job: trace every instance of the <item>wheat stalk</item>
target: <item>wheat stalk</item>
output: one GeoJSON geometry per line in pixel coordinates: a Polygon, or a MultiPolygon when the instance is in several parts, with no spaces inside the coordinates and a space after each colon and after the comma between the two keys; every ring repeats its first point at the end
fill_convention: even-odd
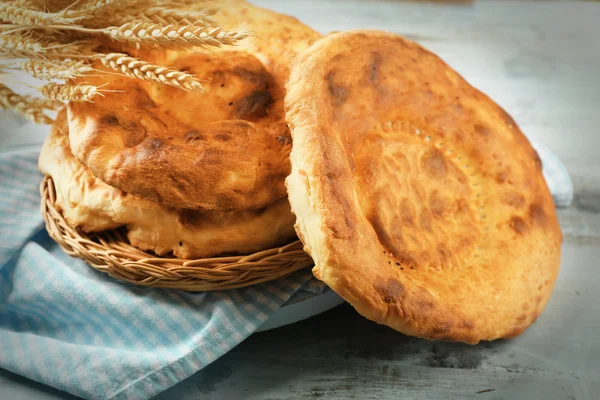
{"type": "Polygon", "coordinates": [[[65,16],[65,12],[54,13],[41,11],[27,7],[16,2],[4,2],[0,4],[0,20],[11,22],[11,23],[20,25],[37,26],[44,26],[58,24],[70,25],[76,22],[77,18],[69,18],[65,16]]]}
{"type": "Polygon", "coordinates": [[[42,10],[48,12],[57,12],[62,11],[66,9],[74,4],[74,0],[25,0],[29,6],[38,10],[42,10]]]}
{"type": "Polygon", "coordinates": [[[182,47],[201,46],[212,46],[219,47],[223,45],[231,45],[249,36],[252,33],[245,31],[223,31],[221,27],[216,28],[185,26],[180,26],[176,24],[165,25],[146,22],[130,22],[118,27],[111,27],[103,29],[101,31],[116,41],[125,41],[143,44],[157,44],[167,46],[178,46],[182,47]]]}
{"type": "Polygon", "coordinates": [[[142,60],[120,53],[113,53],[102,55],[98,58],[104,66],[120,72],[129,77],[158,82],[183,89],[203,91],[203,88],[198,79],[190,74],[165,67],[151,64],[142,60]]]}
{"type": "Polygon", "coordinates": [[[56,56],[60,56],[64,57],[78,55],[85,51],[84,47],[77,42],[71,43],[63,43],[52,41],[44,40],[42,35],[38,34],[9,33],[0,35],[0,54],[4,56],[38,58],[56,56]]]}
{"type": "Polygon", "coordinates": [[[42,123],[49,124],[53,123],[53,120],[43,113],[43,107],[41,107],[28,96],[22,96],[15,93],[8,87],[0,83],[0,108],[12,110],[20,114],[29,120],[38,123],[42,123]]]}
{"type": "Polygon", "coordinates": [[[51,82],[43,86],[38,89],[44,96],[52,100],[64,102],[70,101],[75,102],[89,102],[95,96],[101,94],[97,87],[92,85],[84,84],[71,85],[67,84],[59,84],[51,82]]]}
{"type": "Polygon", "coordinates": [[[77,77],[93,71],[93,68],[84,61],[80,60],[64,60],[60,62],[56,62],[40,60],[31,60],[20,64],[21,69],[22,69],[35,78],[48,80],[55,79],[69,79],[77,77]]]}
{"type": "Polygon", "coordinates": [[[86,5],[78,9],[66,11],[66,15],[75,18],[81,18],[80,25],[84,27],[93,28],[104,27],[113,25],[117,22],[122,23],[129,21],[141,13],[152,7],[153,3],[151,0],[97,0],[86,5]]]}

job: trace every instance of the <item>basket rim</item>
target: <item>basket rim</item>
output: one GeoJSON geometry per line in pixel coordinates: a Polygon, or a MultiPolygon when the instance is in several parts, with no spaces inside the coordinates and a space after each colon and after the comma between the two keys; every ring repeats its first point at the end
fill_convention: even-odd
{"type": "Polygon", "coordinates": [[[189,291],[209,291],[233,289],[250,286],[280,278],[299,270],[314,265],[312,258],[304,251],[302,242],[297,240],[282,246],[263,250],[252,254],[214,256],[209,258],[183,259],[172,256],[161,256],[133,247],[128,241],[123,228],[96,233],[87,233],[70,226],[56,206],[56,194],[52,178],[46,175],[40,183],[41,211],[48,234],[68,255],[84,260],[91,267],[116,279],[141,286],[179,289],[189,291]]]}

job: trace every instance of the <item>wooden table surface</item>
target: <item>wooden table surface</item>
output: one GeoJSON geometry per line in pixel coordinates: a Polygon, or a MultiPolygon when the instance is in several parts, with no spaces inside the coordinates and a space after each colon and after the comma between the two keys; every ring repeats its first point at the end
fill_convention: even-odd
{"type": "MultiPolygon", "coordinates": [[[[210,366],[158,396],[157,399],[294,399],[315,398],[338,399],[452,398],[503,399],[600,399],[600,119],[600,2],[557,2],[477,1],[472,4],[413,3],[389,1],[298,0],[294,1],[256,0],[257,4],[293,15],[322,32],[360,28],[378,28],[405,35],[437,53],[471,82],[509,111],[529,137],[548,146],[564,161],[574,182],[576,193],[573,206],[559,211],[564,238],[562,266],[555,290],[545,312],[532,327],[517,339],[482,344],[475,346],[431,342],[407,337],[362,318],[347,304],[306,321],[264,333],[256,334],[210,366]]],[[[72,398],[63,393],[6,372],[0,372],[3,398],[72,398]]]]}

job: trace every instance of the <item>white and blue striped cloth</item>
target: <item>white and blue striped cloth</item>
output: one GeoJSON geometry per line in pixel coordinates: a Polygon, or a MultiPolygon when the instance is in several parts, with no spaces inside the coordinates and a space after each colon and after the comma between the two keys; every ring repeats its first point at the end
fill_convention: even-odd
{"type": "Polygon", "coordinates": [[[69,257],[49,238],[44,228],[40,210],[39,186],[41,175],[37,170],[37,152],[0,156],[0,367],[48,385],[85,398],[120,399],[147,399],[180,381],[209,364],[248,337],[305,284],[310,285],[311,271],[303,271],[284,279],[243,289],[220,292],[191,294],[180,291],[142,288],[118,282],[92,269],[80,260],[69,257]]]}

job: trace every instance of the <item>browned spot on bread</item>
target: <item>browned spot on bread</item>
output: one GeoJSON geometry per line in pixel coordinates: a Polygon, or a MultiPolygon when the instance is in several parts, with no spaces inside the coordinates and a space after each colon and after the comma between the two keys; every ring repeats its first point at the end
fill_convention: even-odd
{"type": "Polygon", "coordinates": [[[395,303],[399,301],[402,297],[404,293],[404,286],[398,280],[390,279],[384,283],[379,284],[376,288],[383,300],[387,303],[395,303]]]}
{"type": "Polygon", "coordinates": [[[526,314],[522,314],[517,317],[517,321],[521,322],[526,320],[528,316],[526,314]]]}
{"type": "Polygon", "coordinates": [[[198,130],[193,130],[186,132],[184,135],[185,142],[188,143],[204,140],[206,139],[205,135],[201,134],[198,130]]]}
{"type": "Polygon", "coordinates": [[[509,174],[508,175],[507,171],[499,171],[496,175],[495,179],[497,183],[502,184],[503,184],[506,182],[507,182],[509,174]]]}
{"type": "Polygon", "coordinates": [[[512,207],[517,208],[522,208],[524,205],[526,200],[524,196],[520,193],[516,192],[509,192],[504,195],[502,201],[506,204],[512,207]]]}
{"type": "Polygon", "coordinates": [[[467,320],[463,321],[462,320],[461,327],[462,327],[470,330],[475,328],[475,324],[471,321],[467,320]]]}
{"type": "MultiPolygon", "coordinates": [[[[414,258],[409,255],[408,253],[401,251],[397,251],[397,253],[395,257],[403,266],[408,268],[410,269],[414,269],[418,266],[414,258]]],[[[402,241],[397,239],[396,241],[401,245],[402,241]]]]}
{"type": "Polygon", "coordinates": [[[448,209],[447,203],[444,198],[439,195],[438,192],[433,192],[431,196],[429,204],[432,214],[437,217],[443,217],[445,213],[448,209]]]}
{"type": "Polygon", "coordinates": [[[136,146],[144,140],[146,136],[146,129],[135,121],[131,121],[120,125],[126,132],[123,138],[125,146],[129,148],[136,146]]]}
{"type": "Polygon", "coordinates": [[[420,311],[425,313],[430,311],[431,310],[435,307],[434,303],[430,301],[418,301],[416,304],[420,311]]]}
{"type": "Polygon", "coordinates": [[[527,224],[525,222],[521,217],[517,216],[513,216],[509,221],[509,225],[514,231],[520,235],[526,232],[527,228],[527,224]]]}
{"type": "Polygon", "coordinates": [[[336,83],[335,80],[335,71],[330,71],[326,76],[328,91],[334,105],[339,107],[344,103],[348,95],[349,90],[345,87],[336,83]]]}
{"type": "Polygon", "coordinates": [[[474,127],[475,132],[481,135],[485,136],[489,136],[491,132],[490,131],[487,127],[486,125],[480,124],[475,124],[474,127]]]}
{"type": "Polygon", "coordinates": [[[547,217],[543,207],[538,204],[532,204],[529,209],[529,210],[528,214],[532,222],[533,223],[540,226],[545,226],[547,222],[547,217]]]}
{"type": "Polygon", "coordinates": [[[368,68],[368,78],[371,83],[374,84],[379,80],[380,74],[380,70],[379,68],[382,61],[382,55],[377,52],[371,52],[371,61],[368,68]]]}
{"type": "Polygon", "coordinates": [[[135,96],[134,94],[135,104],[136,106],[142,108],[152,108],[157,107],[155,103],[147,92],[138,86],[134,86],[135,96]]]}
{"type": "Polygon", "coordinates": [[[213,137],[217,140],[222,142],[226,142],[230,140],[231,139],[231,135],[229,133],[225,132],[222,132],[217,134],[213,137]]]}
{"type": "Polygon", "coordinates": [[[266,89],[271,81],[270,75],[263,69],[256,71],[244,68],[234,68],[233,73],[249,83],[253,85],[260,86],[266,89]]]}
{"type": "MultiPolygon", "coordinates": [[[[330,186],[331,190],[330,191],[331,196],[340,203],[340,207],[344,209],[351,207],[347,198],[342,191],[343,190],[340,186],[335,184],[338,179],[338,174],[331,172],[327,177],[332,183],[330,186]]],[[[350,213],[344,214],[344,219],[345,223],[344,226],[338,226],[332,229],[332,233],[336,238],[340,238],[344,237],[347,238],[352,236],[356,233],[354,228],[355,222],[350,213]]]]}
{"type": "Polygon", "coordinates": [[[189,229],[193,229],[196,228],[202,224],[202,213],[198,211],[189,209],[177,209],[177,218],[180,223],[189,229]]]}
{"type": "Polygon", "coordinates": [[[447,167],[446,162],[442,153],[436,148],[432,148],[425,153],[422,157],[420,163],[422,169],[430,176],[434,178],[439,179],[446,177],[447,173],[447,167]]]}
{"type": "Polygon", "coordinates": [[[101,122],[102,124],[106,124],[112,126],[117,126],[119,125],[119,121],[116,115],[112,113],[110,114],[106,114],[101,118],[101,122]]]}
{"type": "Polygon", "coordinates": [[[272,104],[273,100],[270,92],[262,90],[263,91],[255,91],[249,95],[235,102],[235,108],[234,117],[241,119],[251,119],[264,117],[267,113],[267,108],[272,104]]]}
{"type": "Polygon", "coordinates": [[[529,308],[529,304],[527,303],[523,303],[521,306],[522,310],[528,310],[529,308]]]}
{"type": "Polygon", "coordinates": [[[459,213],[467,213],[471,211],[471,209],[466,199],[462,198],[461,198],[456,201],[456,212],[459,213]]]}

